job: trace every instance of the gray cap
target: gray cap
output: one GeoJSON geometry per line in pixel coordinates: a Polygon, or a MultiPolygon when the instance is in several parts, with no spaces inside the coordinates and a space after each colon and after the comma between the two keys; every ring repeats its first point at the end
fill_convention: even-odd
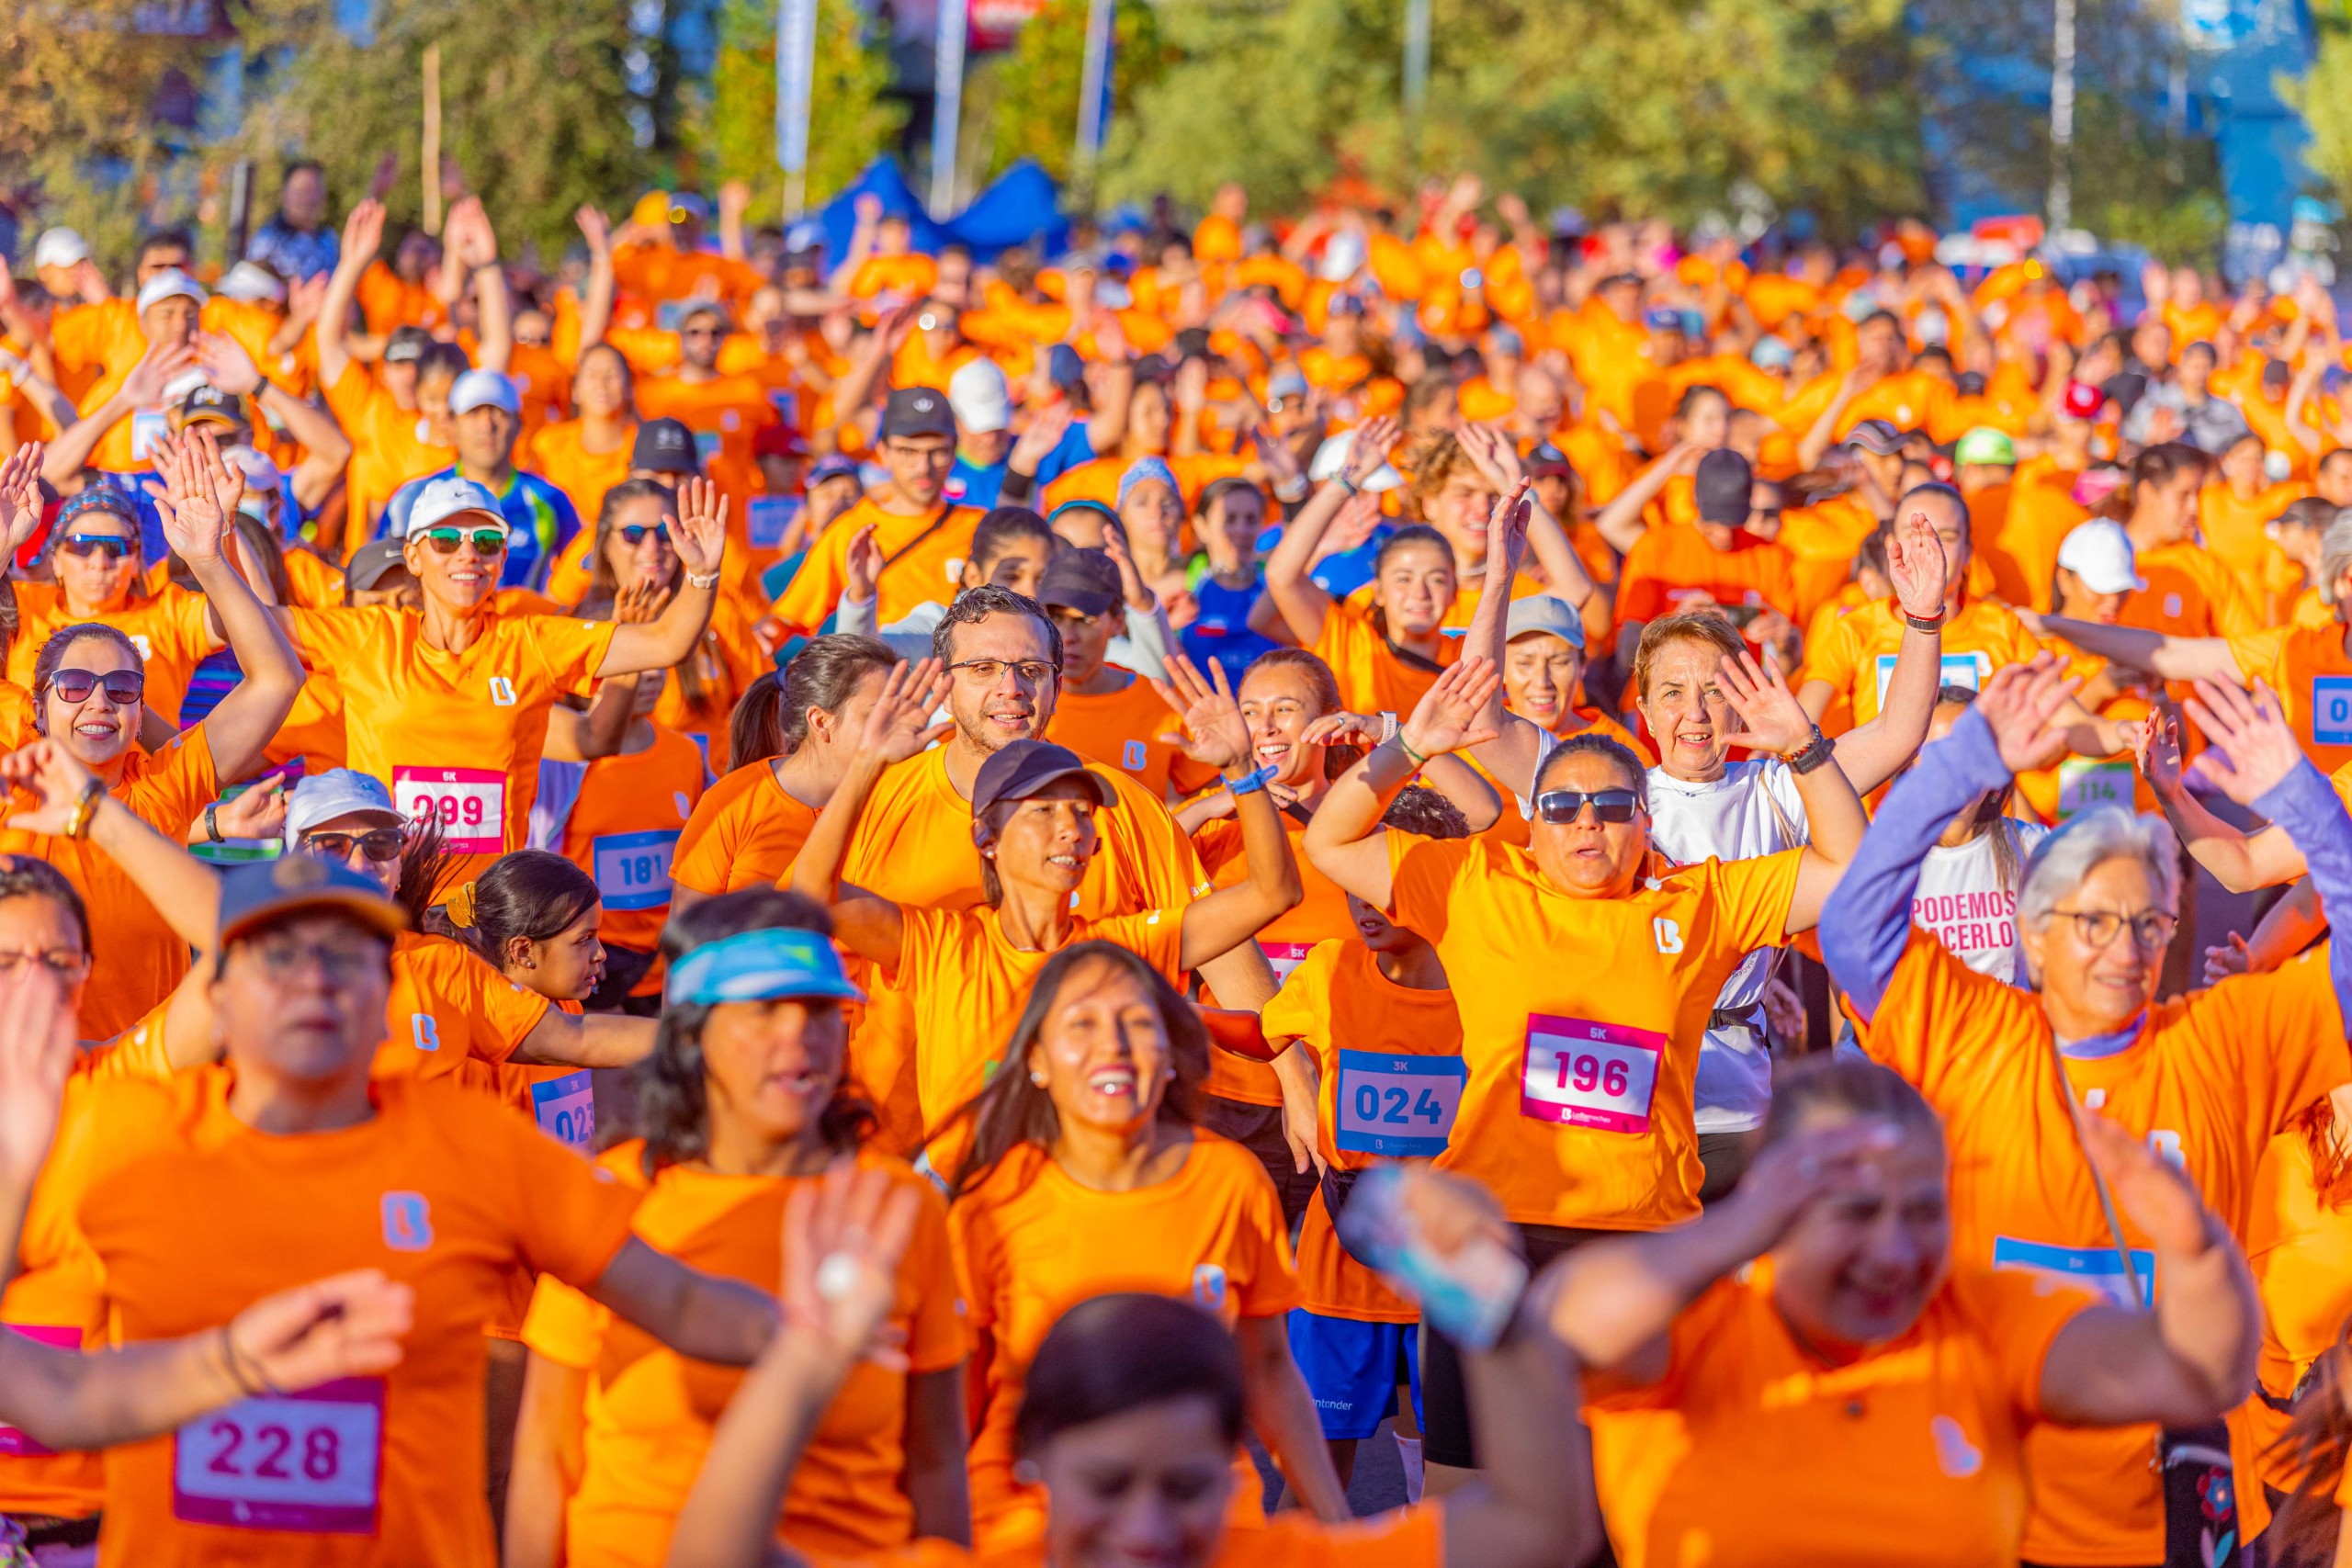
{"type": "Polygon", "coordinates": [[[404,541],[394,536],[371,541],[355,552],[346,568],[346,584],[357,592],[376,589],[387,574],[395,568],[405,570],[404,541]]]}
{"type": "Polygon", "coordinates": [[[1558,636],[1582,653],[1586,646],[1585,630],[1579,614],[1559,598],[1546,592],[1516,599],[1510,602],[1506,623],[1506,643],[1538,633],[1558,636]]]}

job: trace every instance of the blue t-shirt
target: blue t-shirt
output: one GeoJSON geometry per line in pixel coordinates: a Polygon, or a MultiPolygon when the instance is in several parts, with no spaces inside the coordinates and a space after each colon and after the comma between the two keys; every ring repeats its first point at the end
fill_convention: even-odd
{"type": "MultiPolygon", "coordinates": [[[[974,466],[959,451],[950,475],[950,482],[963,481],[962,503],[985,511],[996,508],[1009,464],[1009,457],[985,468],[974,466]]],[[[1074,422],[1057,445],[1039,464],[1032,492],[1033,504],[1047,485],[1068,470],[1096,457],[1084,422],[1074,422]]]]}
{"type": "MultiPolygon", "coordinates": [[[[581,529],[581,521],[568,495],[548,481],[518,470],[507,490],[497,498],[511,532],[501,587],[541,588],[552,564],[581,529]]],[[[394,493],[379,521],[375,537],[405,537],[410,511],[424,485],[432,480],[458,473],[454,467],[408,481],[394,493]]]]}
{"type": "Polygon", "coordinates": [[[1192,587],[1198,612],[1195,619],[1179,633],[1183,653],[1198,666],[1213,660],[1222,668],[1229,682],[1238,689],[1244,672],[1258,657],[1280,645],[1250,627],[1249,615],[1263,589],[1262,570],[1256,582],[1247,589],[1228,588],[1204,573],[1192,587]]]}

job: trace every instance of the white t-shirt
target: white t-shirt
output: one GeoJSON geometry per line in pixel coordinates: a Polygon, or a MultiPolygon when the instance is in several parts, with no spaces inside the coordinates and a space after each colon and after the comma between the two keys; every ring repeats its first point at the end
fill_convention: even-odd
{"type": "Polygon", "coordinates": [[[1957,848],[1935,847],[1926,856],[1913,897],[1911,915],[1914,925],[1931,932],[1971,969],[2014,986],[2025,983],[2025,964],[2016,919],[2016,893],[2024,863],[2049,829],[2040,825],[2010,819],[2007,826],[2015,832],[2017,851],[2008,886],[2001,884],[1994,834],[1984,834],[1957,848]]]}
{"type": "MultiPolygon", "coordinates": [[[[1712,858],[1727,861],[1760,857],[1808,843],[1808,818],[1788,766],[1775,758],[1732,762],[1722,778],[1702,784],[1678,779],[1658,766],[1646,773],[1653,845],[1668,859],[1683,865],[1712,858]]],[[[1710,1030],[1704,1039],[1695,1083],[1696,1127],[1702,1134],[1745,1132],[1760,1125],[1770,1100],[1770,1057],[1760,1027],[1760,999],[1780,950],[1766,947],[1750,953],[1723,987],[1715,1007],[1758,1015],[1759,1030],[1710,1030]]]]}

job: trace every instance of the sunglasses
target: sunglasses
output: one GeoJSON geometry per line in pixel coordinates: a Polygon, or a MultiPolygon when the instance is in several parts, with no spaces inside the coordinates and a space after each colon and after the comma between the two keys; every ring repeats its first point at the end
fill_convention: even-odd
{"type": "Polygon", "coordinates": [[[670,530],[667,524],[654,525],[630,525],[621,526],[616,531],[623,541],[631,547],[639,545],[650,533],[665,545],[670,541],[670,530]]]}
{"type": "Polygon", "coordinates": [[[489,529],[467,530],[436,527],[426,530],[422,537],[439,555],[453,555],[464,543],[470,543],[478,555],[487,556],[503,553],[509,543],[507,531],[489,529]]]}
{"type": "Polygon", "coordinates": [[[307,835],[302,841],[302,848],[335,860],[348,860],[355,846],[371,862],[388,863],[399,858],[406,844],[405,833],[399,828],[381,828],[356,834],[336,831],[317,832],[307,835]]]}
{"type": "Polygon", "coordinates": [[[117,671],[101,675],[79,669],[62,669],[51,673],[49,688],[65,702],[78,704],[87,700],[102,685],[108,700],[119,707],[125,707],[140,702],[143,695],[145,674],[137,671],[117,671]]]}
{"type": "Polygon", "coordinates": [[[1537,796],[1534,802],[1539,819],[1551,824],[1566,824],[1576,822],[1589,803],[1599,823],[1619,825],[1632,821],[1639,801],[1634,792],[1628,789],[1608,789],[1594,792],[1550,791],[1537,796]]]}
{"type": "Polygon", "coordinates": [[[133,539],[123,536],[74,534],[62,538],[58,547],[64,552],[74,557],[86,558],[95,555],[104,555],[116,562],[137,553],[137,545],[133,539]]]}

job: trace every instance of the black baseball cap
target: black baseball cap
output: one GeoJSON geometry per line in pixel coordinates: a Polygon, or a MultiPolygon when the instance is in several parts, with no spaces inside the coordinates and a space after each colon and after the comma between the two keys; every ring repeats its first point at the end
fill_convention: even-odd
{"type": "Polygon", "coordinates": [[[251,425],[239,398],[208,383],[194,387],[185,395],[177,409],[180,427],[184,428],[204,422],[220,423],[237,429],[248,429],[251,425]]]}
{"type": "Polygon", "coordinates": [[[1048,742],[1024,739],[1010,742],[983,761],[976,776],[970,803],[976,818],[999,802],[1029,798],[1055,782],[1074,776],[1088,782],[1099,807],[1108,809],[1116,803],[1109,784],[1091,771],[1075,751],[1048,742]]]}
{"type": "Polygon", "coordinates": [[[630,458],[630,468],[659,474],[692,475],[700,473],[700,456],[694,434],[684,423],[674,419],[663,418],[646,421],[639,427],[630,458]]]}
{"type": "Polygon", "coordinates": [[[1071,548],[1057,553],[1042,570],[1035,597],[1046,606],[1068,608],[1090,616],[1102,615],[1122,600],[1123,588],[1118,569],[1104,550],[1091,548],[1071,548]]]}
{"type": "Polygon", "coordinates": [[[1694,477],[1695,502],[1700,521],[1735,525],[1744,525],[1749,515],[1753,481],[1752,468],[1747,458],[1736,450],[1719,447],[1702,456],[1694,477]]]}
{"type": "Polygon", "coordinates": [[[881,433],[883,439],[920,436],[943,436],[952,440],[958,434],[956,421],[945,394],[931,387],[913,387],[891,391],[883,414],[881,433]]]}
{"type": "Polygon", "coordinates": [[[386,574],[395,568],[405,569],[403,538],[387,537],[363,545],[350,558],[345,573],[347,586],[356,591],[369,591],[378,587],[386,574]]]}
{"type": "Polygon", "coordinates": [[[835,479],[846,477],[854,480],[861,480],[861,470],[856,459],[839,454],[831,454],[817,459],[808,468],[804,478],[804,487],[809,490],[835,479]]]}
{"type": "Polygon", "coordinates": [[[387,340],[382,357],[386,363],[412,362],[421,358],[427,345],[434,340],[424,328],[411,324],[403,324],[393,329],[387,340]]]}

